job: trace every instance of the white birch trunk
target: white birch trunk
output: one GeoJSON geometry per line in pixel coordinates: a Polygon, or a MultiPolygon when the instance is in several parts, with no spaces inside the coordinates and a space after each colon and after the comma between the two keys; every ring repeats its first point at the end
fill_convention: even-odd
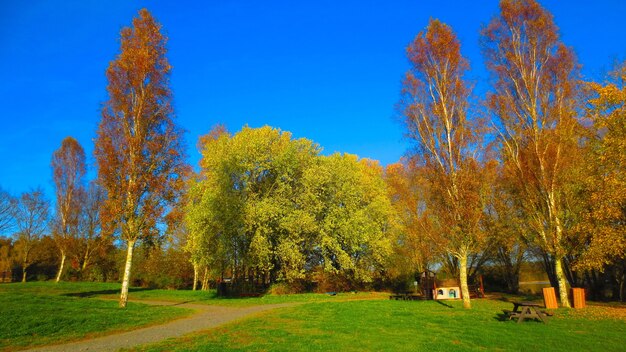
{"type": "Polygon", "coordinates": [[[555,274],[557,279],[561,304],[562,307],[570,308],[569,297],[568,292],[567,283],[562,267],[562,258],[556,258],[554,263],[555,267],[555,274]]]}
{"type": "Polygon", "coordinates": [[[208,284],[208,279],[209,281],[208,274],[208,267],[205,267],[204,274],[203,273],[202,287],[202,291],[206,291],[209,289],[208,284]]]}
{"type": "Polygon", "coordinates": [[[460,280],[463,305],[464,308],[469,309],[471,308],[470,293],[469,293],[467,277],[467,254],[463,253],[459,259],[460,263],[459,264],[460,280]]]}
{"type": "Polygon", "coordinates": [[[56,278],[55,282],[57,283],[60,282],[60,281],[63,271],[66,258],[66,256],[65,251],[61,251],[61,260],[60,264],[56,278]]]}
{"type": "Polygon", "coordinates": [[[195,291],[197,290],[198,274],[198,264],[194,264],[193,266],[194,272],[194,278],[193,287],[193,291],[195,291]]]}
{"type": "Polygon", "coordinates": [[[88,266],[90,250],[89,247],[88,247],[85,252],[84,259],[83,263],[81,267],[81,274],[85,271],[88,266]]]}
{"type": "Polygon", "coordinates": [[[132,259],[135,242],[135,240],[129,241],[128,240],[128,244],[127,255],[123,279],[119,304],[119,308],[125,308],[127,304],[128,298],[129,281],[131,272],[132,259]]]}

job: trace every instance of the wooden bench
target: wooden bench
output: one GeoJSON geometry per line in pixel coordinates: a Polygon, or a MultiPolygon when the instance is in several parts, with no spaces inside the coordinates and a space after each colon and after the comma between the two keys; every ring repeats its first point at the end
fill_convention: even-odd
{"type": "Polygon", "coordinates": [[[398,294],[390,295],[389,298],[391,300],[418,300],[422,299],[422,296],[412,293],[400,293],[402,294],[398,294]]]}

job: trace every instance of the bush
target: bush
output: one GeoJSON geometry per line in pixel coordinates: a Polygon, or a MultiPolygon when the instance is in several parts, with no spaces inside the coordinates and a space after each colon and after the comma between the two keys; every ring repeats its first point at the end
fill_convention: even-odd
{"type": "Polygon", "coordinates": [[[306,287],[302,281],[291,282],[293,283],[282,282],[276,283],[271,285],[268,293],[275,295],[303,293],[307,291],[306,287]]]}

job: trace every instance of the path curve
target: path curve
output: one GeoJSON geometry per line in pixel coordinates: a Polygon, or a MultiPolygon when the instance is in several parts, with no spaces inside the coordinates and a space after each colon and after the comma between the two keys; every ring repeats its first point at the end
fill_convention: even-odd
{"type": "Polygon", "coordinates": [[[126,332],[108,335],[92,339],[63,344],[46,346],[25,350],[27,352],[97,351],[102,352],[117,351],[122,348],[129,348],[144,344],[158,342],[170,338],[179,337],[189,333],[209,329],[253,314],[278,308],[293,306],[300,303],[289,303],[243,307],[234,307],[212,306],[196,304],[152,301],[132,301],[139,303],[154,305],[168,305],[197,310],[195,314],[160,325],[146,327],[126,332]]]}

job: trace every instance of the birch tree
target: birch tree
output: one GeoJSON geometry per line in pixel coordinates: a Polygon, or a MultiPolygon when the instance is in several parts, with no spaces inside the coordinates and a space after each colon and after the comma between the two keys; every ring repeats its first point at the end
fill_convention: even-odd
{"type": "Polygon", "coordinates": [[[104,105],[95,143],[95,154],[98,165],[98,178],[107,195],[103,208],[102,219],[108,233],[117,232],[127,246],[127,252],[119,306],[125,308],[128,298],[128,290],[134,248],[138,241],[155,239],[159,234],[164,217],[182,189],[186,171],[182,133],[175,123],[169,80],[171,67],[166,57],[166,38],[161,32],[161,27],[146,9],[142,9],[134,20],[132,27],[123,28],[121,32],[121,46],[119,55],[110,64],[106,72],[108,99],[104,105]]]}
{"type": "Polygon", "coordinates": [[[572,156],[579,155],[576,130],[579,124],[576,115],[576,63],[572,51],[559,41],[558,30],[551,15],[534,0],[503,0],[500,4],[501,12],[481,32],[486,63],[493,76],[493,92],[488,95],[488,105],[498,120],[494,125],[498,129],[501,145],[502,158],[509,172],[515,176],[517,193],[530,224],[529,239],[552,257],[562,306],[569,307],[568,291],[563,266],[567,240],[565,191],[569,169],[572,164],[572,156]]]}
{"type": "Polygon", "coordinates": [[[483,240],[483,234],[480,228],[484,200],[481,193],[484,186],[479,159],[480,128],[476,121],[468,118],[470,87],[463,77],[468,68],[468,61],[461,55],[459,42],[451,28],[437,20],[431,20],[425,31],[419,33],[406,50],[412,68],[407,73],[403,85],[403,98],[400,105],[404,115],[409,137],[415,144],[414,159],[424,168],[430,191],[428,205],[436,219],[437,237],[433,239],[438,246],[459,260],[459,275],[464,307],[471,308],[467,279],[468,257],[478,249],[483,240]]]}
{"type": "Polygon", "coordinates": [[[55,282],[60,281],[64,268],[67,256],[71,246],[76,242],[80,215],[82,206],[81,201],[82,199],[81,194],[84,190],[83,179],[86,171],[84,150],[77,140],[72,137],[67,137],[61,142],[61,147],[53,153],[51,164],[56,196],[56,211],[52,234],[60,252],[60,263],[55,282]]]}

